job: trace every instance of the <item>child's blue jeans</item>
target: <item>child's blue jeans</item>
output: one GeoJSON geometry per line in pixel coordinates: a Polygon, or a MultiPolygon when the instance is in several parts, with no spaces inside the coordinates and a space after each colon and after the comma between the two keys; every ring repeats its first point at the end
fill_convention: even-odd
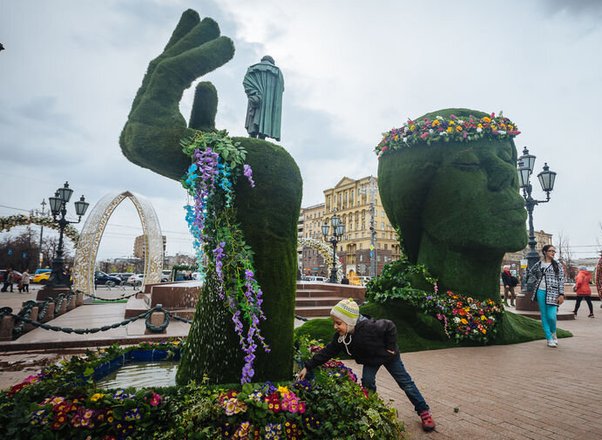
{"type": "MultiPolygon", "coordinates": [[[[429,407],[407,371],[402,363],[400,355],[397,355],[388,362],[383,365],[395,380],[399,386],[405,393],[414,406],[415,410],[419,415],[422,411],[429,410],[429,407]]],[[[373,366],[363,365],[362,384],[365,388],[376,391],[376,374],[381,366],[373,366]]]]}

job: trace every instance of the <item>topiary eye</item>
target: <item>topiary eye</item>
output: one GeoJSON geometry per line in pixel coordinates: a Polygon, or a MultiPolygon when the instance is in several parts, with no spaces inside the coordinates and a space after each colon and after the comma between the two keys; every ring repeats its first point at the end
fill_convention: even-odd
{"type": "Polygon", "coordinates": [[[457,154],[454,158],[452,164],[457,167],[464,170],[470,171],[474,171],[479,169],[481,164],[479,159],[475,153],[470,150],[466,150],[457,154]]]}

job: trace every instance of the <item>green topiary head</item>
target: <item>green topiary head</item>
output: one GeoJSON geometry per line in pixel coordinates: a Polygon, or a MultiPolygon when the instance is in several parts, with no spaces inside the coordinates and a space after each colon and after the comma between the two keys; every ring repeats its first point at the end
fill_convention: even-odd
{"type": "Polygon", "coordinates": [[[402,245],[410,261],[425,264],[434,275],[441,279],[447,271],[461,272],[459,267],[452,269],[446,261],[451,254],[493,261],[500,260],[505,252],[522,249],[526,243],[524,202],[518,191],[516,167],[517,152],[512,137],[519,133],[508,119],[468,109],[447,109],[427,114],[386,134],[377,148],[379,155],[379,189],[383,205],[392,224],[401,230],[402,245]]]}

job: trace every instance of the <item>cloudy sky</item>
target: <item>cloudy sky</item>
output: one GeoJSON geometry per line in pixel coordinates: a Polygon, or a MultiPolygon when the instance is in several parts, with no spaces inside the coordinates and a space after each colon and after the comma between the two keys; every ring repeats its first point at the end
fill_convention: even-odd
{"type": "MultiPolygon", "coordinates": [[[[474,1],[448,2],[440,0],[409,1],[311,0],[304,1],[276,0],[195,0],[0,0],[0,41],[6,49],[0,53],[0,215],[5,216],[37,208],[67,179],[78,198],[81,193],[93,204],[108,193],[129,190],[147,197],[154,205],[167,241],[167,254],[193,253],[182,209],[187,197],[178,183],[131,164],[122,154],[117,140],[149,61],[161,52],[184,9],[191,8],[218,21],[223,34],[233,39],[237,51],[232,61],[202,79],[214,81],[219,94],[217,125],[235,135],[246,135],[244,124],[246,98],[241,83],[247,67],[270,53],[285,76],[282,143],[300,166],[304,182],[303,207],[323,201],[322,189],[334,186],[343,176],[358,178],[376,174],[377,160],[372,151],[384,131],[400,126],[409,118],[442,108],[463,107],[504,114],[517,123],[522,134],[515,140],[520,151],[525,144],[536,157],[536,173],[546,161],[558,175],[551,202],[535,208],[535,227],[569,240],[574,257],[595,256],[602,247],[602,205],[600,201],[601,136],[598,122],[602,97],[602,2],[595,0],[474,1]]],[[[133,207],[127,200],[116,210],[103,237],[99,259],[132,255],[133,238],[142,232],[133,207]]],[[[182,113],[188,118],[192,94],[187,92],[181,104],[182,113]]],[[[538,183],[534,194],[543,199],[538,183]]]]}

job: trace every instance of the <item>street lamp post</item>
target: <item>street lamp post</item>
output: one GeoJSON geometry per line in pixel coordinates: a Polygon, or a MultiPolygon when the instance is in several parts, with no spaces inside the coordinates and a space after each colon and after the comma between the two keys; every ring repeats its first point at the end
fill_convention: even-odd
{"type": "Polygon", "coordinates": [[[59,230],[59,241],[55,257],[52,263],[52,272],[47,285],[41,290],[45,291],[45,297],[50,296],[48,291],[64,290],[69,288],[70,283],[69,278],[69,274],[66,274],[64,270],[63,246],[64,240],[64,231],[67,225],[80,223],[82,217],[85,213],[89,205],[85,200],[83,194],[79,201],[74,202],[76,214],[78,217],[78,221],[69,221],[66,219],[67,211],[67,205],[73,192],[66,181],[64,186],[56,191],[53,197],[49,197],[49,203],[52,216],[54,221],[58,224],[59,230]]]}
{"type": "MultiPolygon", "coordinates": [[[[527,262],[527,273],[538,260],[539,262],[539,256],[536,250],[536,243],[533,221],[533,213],[535,206],[541,203],[547,203],[550,199],[550,192],[553,190],[556,176],[556,172],[550,170],[546,162],[542,170],[537,176],[543,191],[546,192],[546,200],[537,200],[532,197],[532,186],[530,182],[530,178],[533,172],[536,156],[529,154],[528,148],[524,146],[523,155],[517,160],[519,184],[528,214],[529,234],[529,238],[528,242],[529,250],[526,256],[527,262]]],[[[523,292],[526,291],[526,276],[523,275],[521,287],[523,292]]],[[[517,303],[517,309],[521,309],[517,303]]]]}
{"type": "Polygon", "coordinates": [[[344,234],[345,230],[345,226],[341,222],[340,218],[335,213],[331,219],[331,223],[330,227],[326,222],[322,227],[322,232],[325,240],[330,242],[333,246],[333,259],[331,272],[329,282],[332,283],[337,283],[336,255],[336,246],[341,240],[344,234]],[[332,229],[332,235],[328,238],[331,227],[332,229]]]}

